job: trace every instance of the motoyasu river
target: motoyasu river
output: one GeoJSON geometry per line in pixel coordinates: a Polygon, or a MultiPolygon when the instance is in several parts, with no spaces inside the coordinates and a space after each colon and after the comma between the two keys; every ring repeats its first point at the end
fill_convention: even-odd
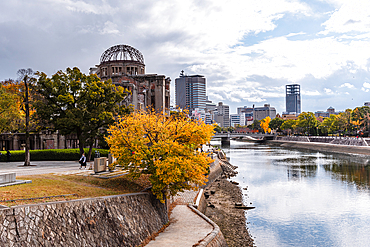
{"type": "Polygon", "coordinates": [[[243,190],[245,204],[255,206],[255,209],[246,211],[247,225],[257,247],[275,246],[370,246],[370,156],[331,154],[313,151],[293,150],[261,144],[231,141],[230,147],[222,147],[230,161],[231,164],[238,166],[238,175],[231,179],[240,183],[241,188],[248,186],[248,190],[243,190]]]}

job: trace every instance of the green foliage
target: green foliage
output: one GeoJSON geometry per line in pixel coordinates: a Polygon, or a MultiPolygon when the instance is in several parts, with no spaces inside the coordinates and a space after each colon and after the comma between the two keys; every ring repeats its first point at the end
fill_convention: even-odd
{"type": "Polygon", "coordinates": [[[219,125],[215,125],[214,130],[215,132],[220,133],[221,133],[222,129],[219,125]]]}
{"type": "MultiPolygon", "coordinates": [[[[46,149],[42,150],[30,150],[31,161],[72,161],[79,160],[80,156],[79,149],[46,149]]],[[[18,150],[14,151],[10,151],[11,155],[10,160],[11,162],[16,161],[24,161],[25,157],[25,151],[21,150],[21,151],[18,150]]],[[[95,148],[91,151],[95,152],[95,150],[100,152],[101,157],[108,157],[109,149],[95,149],[95,148]]],[[[0,151],[2,153],[1,162],[6,162],[6,151],[0,151]]],[[[86,147],[84,150],[86,153],[88,150],[86,147]]]]}
{"type": "Polygon", "coordinates": [[[34,96],[37,100],[34,105],[36,109],[36,114],[38,118],[43,126],[52,126],[65,135],[75,133],[80,142],[80,154],[84,146],[91,146],[87,156],[89,161],[92,146],[95,140],[102,135],[106,134],[106,130],[109,125],[114,123],[114,120],[117,114],[125,112],[124,107],[117,103],[122,102],[127,93],[122,87],[117,87],[109,81],[102,81],[95,75],[86,75],[80,72],[79,68],[67,68],[65,73],[60,70],[49,79],[46,74],[38,72],[36,73],[39,77],[36,84],[32,87],[34,96]]]}
{"type": "Polygon", "coordinates": [[[296,125],[302,129],[303,131],[303,133],[310,134],[314,133],[316,128],[318,125],[318,121],[317,121],[315,116],[314,113],[310,112],[303,112],[298,116],[297,123],[296,125]]]}
{"type": "Polygon", "coordinates": [[[230,126],[230,127],[227,128],[228,133],[229,132],[233,132],[235,129],[235,128],[230,126]]]}
{"type": "Polygon", "coordinates": [[[284,121],[281,126],[280,128],[283,130],[289,130],[289,129],[293,131],[296,128],[297,120],[289,119],[285,121],[284,121]]]}
{"type": "Polygon", "coordinates": [[[326,134],[330,134],[335,132],[338,131],[339,127],[338,123],[338,119],[336,115],[331,114],[330,117],[325,118],[321,124],[320,123],[319,128],[321,132],[321,133],[326,134]]]}
{"type": "Polygon", "coordinates": [[[3,84],[0,84],[0,133],[2,133],[6,131],[13,131],[14,127],[16,123],[21,117],[17,95],[13,93],[9,92],[3,84]]]}
{"type": "Polygon", "coordinates": [[[280,129],[281,126],[284,122],[284,120],[280,118],[276,117],[277,118],[272,119],[269,124],[269,128],[270,128],[279,132],[281,131],[281,127],[280,129]]]}
{"type": "Polygon", "coordinates": [[[260,125],[261,121],[256,120],[255,119],[250,127],[254,130],[257,130],[261,132],[262,130],[261,126],[260,125]]]}

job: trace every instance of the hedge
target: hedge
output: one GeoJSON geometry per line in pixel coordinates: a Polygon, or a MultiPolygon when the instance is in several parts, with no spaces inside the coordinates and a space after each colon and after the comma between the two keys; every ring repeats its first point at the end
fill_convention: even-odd
{"type": "MultiPolygon", "coordinates": [[[[79,149],[45,149],[43,150],[30,150],[31,161],[72,161],[79,160],[80,156],[79,149]]],[[[25,151],[13,150],[15,151],[10,151],[11,155],[10,162],[17,161],[25,161],[25,151]]],[[[99,151],[101,157],[108,157],[109,150],[105,149],[97,149],[93,148],[91,156],[91,159],[94,159],[95,151],[99,151]]],[[[6,155],[6,151],[0,151],[2,153],[0,162],[5,162],[7,159],[6,155]]],[[[87,154],[89,149],[85,147],[85,154],[87,154]]]]}

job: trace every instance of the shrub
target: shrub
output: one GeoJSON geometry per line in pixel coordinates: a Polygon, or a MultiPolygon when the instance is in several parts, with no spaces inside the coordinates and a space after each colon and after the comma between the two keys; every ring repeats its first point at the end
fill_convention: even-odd
{"type": "MultiPolygon", "coordinates": [[[[79,160],[80,156],[79,149],[45,149],[43,150],[30,150],[31,161],[70,161],[79,160]]],[[[11,155],[10,160],[11,162],[16,161],[25,161],[25,151],[13,150],[15,151],[10,151],[11,155]]],[[[105,149],[97,149],[93,148],[91,157],[93,160],[95,151],[99,151],[101,157],[108,157],[109,150],[105,149]]],[[[7,159],[6,155],[6,151],[0,151],[2,153],[1,162],[5,162],[7,159]]],[[[86,148],[84,153],[88,153],[88,148],[86,148]]]]}

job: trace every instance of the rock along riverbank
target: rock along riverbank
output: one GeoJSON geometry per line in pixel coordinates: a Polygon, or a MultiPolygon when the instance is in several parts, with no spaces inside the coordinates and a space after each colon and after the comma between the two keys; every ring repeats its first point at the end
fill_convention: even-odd
{"type": "Polygon", "coordinates": [[[224,171],[220,178],[217,179],[205,188],[205,194],[207,206],[205,213],[205,215],[219,226],[229,247],[255,246],[253,240],[250,235],[246,226],[246,218],[244,209],[236,208],[235,205],[241,205],[243,202],[242,192],[239,186],[227,180],[227,178],[234,172],[230,171],[230,164],[224,164],[227,165],[222,167],[224,171]]]}

